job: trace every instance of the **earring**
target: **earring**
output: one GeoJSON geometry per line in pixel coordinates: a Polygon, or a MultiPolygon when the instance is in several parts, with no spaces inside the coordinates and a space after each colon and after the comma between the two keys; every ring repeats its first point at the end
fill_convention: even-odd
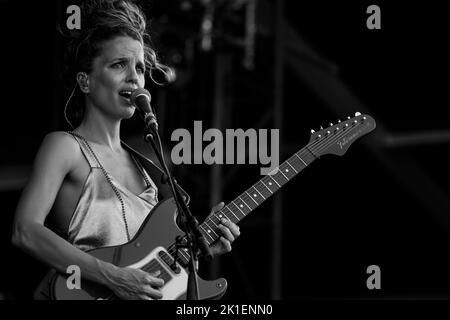
{"type": "Polygon", "coordinates": [[[88,77],[86,73],[83,72],[79,74],[79,80],[81,89],[84,93],[88,93],[88,77]]]}

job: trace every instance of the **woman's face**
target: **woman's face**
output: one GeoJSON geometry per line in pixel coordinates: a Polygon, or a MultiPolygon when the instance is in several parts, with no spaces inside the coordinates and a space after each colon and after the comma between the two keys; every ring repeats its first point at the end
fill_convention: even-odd
{"type": "Polygon", "coordinates": [[[145,84],[144,73],[145,75],[144,52],[142,44],[138,41],[132,38],[124,36],[120,36],[108,41],[105,41],[100,55],[93,60],[93,66],[92,71],[89,75],[89,93],[87,102],[93,107],[98,108],[104,115],[117,119],[130,118],[134,113],[135,109],[132,105],[129,98],[131,92],[138,88],[143,88],[145,84]]]}

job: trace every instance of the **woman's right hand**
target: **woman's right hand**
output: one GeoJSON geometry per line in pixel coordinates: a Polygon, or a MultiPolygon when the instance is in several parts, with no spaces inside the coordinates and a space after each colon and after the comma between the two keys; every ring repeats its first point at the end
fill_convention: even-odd
{"type": "Polygon", "coordinates": [[[108,282],[108,286],[118,298],[125,300],[144,300],[161,299],[163,295],[160,289],[164,284],[163,280],[157,277],[160,273],[159,271],[152,273],[148,273],[142,270],[127,267],[123,268],[113,266],[112,270],[108,268],[107,276],[108,282]]]}

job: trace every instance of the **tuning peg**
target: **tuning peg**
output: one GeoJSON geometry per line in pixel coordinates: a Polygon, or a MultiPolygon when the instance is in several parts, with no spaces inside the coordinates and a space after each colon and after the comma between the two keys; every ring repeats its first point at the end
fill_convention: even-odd
{"type": "Polygon", "coordinates": [[[362,114],[360,112],[356,112],[355,115],[356,116],[360,116],[362,114]]]}
{"type": "Polygon", "coordinates": [[[337,123],[341,123],[341,120],[338,120],[337,123]]]}
{"type": "Polygon", "coordinates": [[[333,124],[331,121],[329,124],[330,127],[334,125],[333,124]]]}
{"type": "Polygon", "coordinates": [[[320,128],[320,130],[323,130],[324,129],[321,125],[320,128]]]}
{"type": "Polygon", "coordinates": [[[352,118],[349,116],[346,118],[349,120],[352,118]]]}
{"type": "Polygon", "coordinates": [[[310,133],[311,131],[311,134],[313,134],[315,133],[315,130],[311,129],[310,133]]]}

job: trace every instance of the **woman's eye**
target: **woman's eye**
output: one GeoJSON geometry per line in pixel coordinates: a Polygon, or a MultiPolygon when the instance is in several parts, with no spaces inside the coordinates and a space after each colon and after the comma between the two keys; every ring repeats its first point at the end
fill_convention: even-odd
{"type": "Polygon", "coordinates": [[[137,67],[138,72],[143,74],[144,72],[145,74],[145,68],[141,67],[137,67]]]}
{"type": "Polygon", "coordinates": [[[114,68],[121,68],[125,65],[124,64],[123,62],[119,62],[115,63],[111,66],[114,68]]]}

